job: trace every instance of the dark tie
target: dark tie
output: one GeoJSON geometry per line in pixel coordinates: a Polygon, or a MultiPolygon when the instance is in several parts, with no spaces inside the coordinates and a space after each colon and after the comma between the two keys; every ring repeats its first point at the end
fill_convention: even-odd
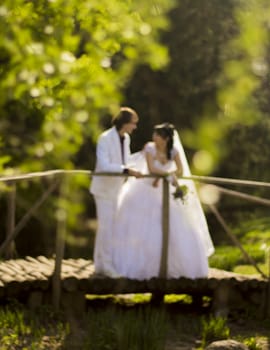
{"type": "Polygon", "coordinates": [[[119,134],[120,139],[121,149],[122,160],[122,164],[125,164],[124,149],[124,142],[125,136],[120,136],[119,134]]]}

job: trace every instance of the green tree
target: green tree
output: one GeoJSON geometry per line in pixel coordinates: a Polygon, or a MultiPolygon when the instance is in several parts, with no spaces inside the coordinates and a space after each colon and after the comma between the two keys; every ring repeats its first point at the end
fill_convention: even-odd
{"type": "Polygon", "coordinates": [[[139,128],[134,139],[134,148],[140,148],[144,142],[150,138],[152,126],[165,120],[173,122],[179,130],[190,159],[193,170],[196,174],[210,174],[218,170],[219,164],[230,145],[223,142],[228,131],[236,124],[248,124],[255,123],[261,119],[263,111],[268,113],[269,95],[268,83],[269,79],[267,56],[267,48],[269,44],[269,34],[268,30],[269,6],[268,1],[239,0],[235,1],[203,0],[180,0],[168,15],[172,25],[162,34],[162,41],[168,48],[170,56],[170,63],[161,71],[155,72],[148,65],[139,66],[129,83],[125,91],[126,100],[136,104],[144,122],[144,128],[139,128]]]}
{"type": "MultiPolygon", "coordinates": [[[[161,1],[155,3],[112,1],[105,0],[79,2],[75,0],[63,1],[6,1],[1,4],[1,71],[1,131],[2,137],[14,127],[14,121],[22,130],[12,131],[14,141],[9,143],[9,148],[13,144],[24,148],[30,158],[30,169],[35,170],[54,166],[72,167],[71,157],[82,143],[84,136],[88,134],[95,138],[100,114],[106,110],[113,112],[121,101],[120,88],[126,81],[135,65],[140,61],[151,62],[152,67],[157,67],[167,62],[166,49],[156,42],[158,31],[167,24],[162,14],[168,9],[169,1],[161,1]],[[29,143],[20,142],[20,136],[24,133],[33,141],[29,143]],[[39,131],[38,137],[32,132],[39,131]]],[[[21,157],[16,165],[22,166],[25,159],[21,157]]]]}
{"type": "Polygon", "coordinates": [[[269,147],[269,115],[270,111],[268,98],[270,91],[268,83],[270,62],[269,57],[269,46],[270,48],[268,21],[270,10],[269,2],[263,0],[259,1],[250,0],[246,2],[241,2],[241,6],[235,14],[239,24],[239,32],[227,49],[231,51],[224,67],[222,86],[218,94],[220,110],[218,117],[221,121],[221,125],[225,130],[225,136],[221,143],[223,151],[221,161],[218,172],[229,176],[264,181],[268,181],[270,176],[269,171],[267,151],[269,147]]]}
{"type": "MultiPolygon", "coordinates": [[[[115,112],[122,101],[121,88],[126,82],[138,62],[146,62],[156,69],[168,62],[167,50],[158,42],[159,32],[168,25],[165,15],[172,4],[171,0],[146,1],[94,0],[79,1],[75,0],[2,0],[0,7],[0,121],[1,149],[0,162],[2,174],[45,170],[55,168],[71,169],[76,166],[75,159],[78,151],[86,138],[95,140],[99,131],[101,116],[115,112]]],[[[85,189],[89,182],[89,178],[77,176],[70,180],[70,196],[64,206],[69,211],[68,224],[73,224],[81,208],[80,190],[75,186],[80,185],[85,189]]],[[[33,201],[32,194],[45,186],[24,183],[18,193],[25,200],[33,201]]],[[[42,223],[46,226],[48,216],[43,208],[42,223]]]]}
{"type": "MultiPolygon", "coordinates": [[[[220,88],[220,76],[222,72],[224,62],[228,58],[224,50],[229,41],[237,34],[237,24],[233,14],[238,1],[200,0],[179,0],[176,7],[169,11],[170,27],[162,33],[162,41],[168,48],[170,56],[170,63],[160,71],[155,72],[148,66],[144,65],[138,67],[125,92],[126,99],[137,105],[143,120],[144,128],[138,128],[135,147],[141,147],[142,143],[151,137],[151,131],[154,124],[167,120],[174,123],[179,130],[187,150],[192,150],[191,155],[196,150],[206,150],[211,153],[211,157],[217,158],[216,147],[212,147],[220,137],[217,118],[219,107],[217,101],[217,95],[220,88]],[[214,126],[216,132],[211,131],[214,126]]],[[[212,171],[211,167],[207,169],[196,168],[196,173],[201,172],[207,173],[212,171]]]]}
{"type": "MultiPolygon", "coordinates": [[[[269,134],[270,130],[269,117],[270,110],[269,105],[269,69],[270,65],[269,54],[270,43],[269,38],[269,28],[268,21],[270,13],[270,7],[269,2],[263,0],[257,1],[250,0],[248,1],[240,1],[238,9],[235,14],[239,29],[237,35],[227,48],[227,59],[224,67],[218,99],[220,109],[218,116],[224,137],[219,142],[221,151],[219,161],[215,174],[219,176],[268,182],[270,178],[268,149],[270,145],[269,134]]],[[[234,221],[234,226],[238,227],[249,220],[262,218],[264,221],[268,216],[268,208],[240,199],[233,199],[229,197],[223,197],[219,204],[222,209],[229,209],[226,214],[231,223],[234,221]]],[[[233,189],[264,197],[269,197],[269,189],[263,188],[248,188],[239,185],[233,189]]]]}

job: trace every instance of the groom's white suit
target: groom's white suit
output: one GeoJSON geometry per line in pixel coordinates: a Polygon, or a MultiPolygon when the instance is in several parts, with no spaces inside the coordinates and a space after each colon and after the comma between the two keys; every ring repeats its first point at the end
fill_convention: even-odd
{"type": "MultiPolygon", "coordinates": [[[[101,176],[93,176],[92,182],[90,187],[90,191],[94,196],[96,205],[98,224],[98,229],[96,235],[94,255],[95,272],[107,275],[111,277],[116,277],[112,264],[112,245],[113,237],[112,237],[118,197],[121,187],[125,181],[125,177],[101,176]]],[[[96,153],[96,163],[95,172],[112,172],[121,173],[125,172],[130,175],[138,177],[140,173],[133,169],[128,168],[128,163],[130,155],[130,138],[129,134],[137,127],[138,117],[135,111],[127,107],[122,107],[113,127],[103,132],[100,136],[97,144],[96,153]]]]}
{"type": "MultiPolygon", "coordinates": [[[[98,222],[98,228],[95,243],[94,256],[95,272],[107,275],[114,277],[114,273],[112,263],[112,256],[111,252],[112,240],[112,234],[118,195],[122,185],[125,181],[125,177],[115,177],[111,176],[107,177],[103,176],[93,176],[90,191],[94,195],[96,204],[97,216],[100,220],[98,222]]],[[[130,138],[128,134],[125,134],[123,145],[123,158],[122,155],[121,144],[119,135],[115,127],[114,127],[102,133],[98,141],[96,153],[97,157],[95,172],[115,172],[122,173],[127,163],[130,153],[130,138]]]]}
{"type": "MultiPolygon", "coordinates": [[[[123,172],[124,168],[128,161],[130,154],[130,136],[125,132],[123,143],[123,159],[122,154],[120,139],[119,135],[115,127],[110,128],[112,129],[107,130],[100,135],[97,146],[96,153],[96,163],[95,172],[114,172],[119,173],[123,172]]],[[[92,181],[90,190],[92,194],[99,198],[112,199],[116,198],[121,187],[124,182],[124,177],[116,177],[94,176],[92,181]]]]}

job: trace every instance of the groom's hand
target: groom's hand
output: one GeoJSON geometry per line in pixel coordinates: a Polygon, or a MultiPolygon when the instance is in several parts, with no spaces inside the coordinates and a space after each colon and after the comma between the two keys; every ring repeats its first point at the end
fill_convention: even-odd
{"type": "Polygon", "coordinates": [[[133,177],[139,178],[143,176],[143,174],[139,171],[135,169],[129,168],[126,170],[128,171],[128,175],[135,176],[133,177]]]}

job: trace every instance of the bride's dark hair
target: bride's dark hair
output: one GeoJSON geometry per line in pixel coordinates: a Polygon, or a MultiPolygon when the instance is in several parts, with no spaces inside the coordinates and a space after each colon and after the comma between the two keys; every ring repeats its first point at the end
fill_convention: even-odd
{"type": "Polygon", "coordinates": [[[168,159],[171,159],[172,157],[172,151],[171,153],[173,146],[173,140],[174,132],[175,128],[173,124],[169,123],[164,123],[154,126],[154,132],[155,132],[164,139],[168,139],[166,153],[168,159]]]}

